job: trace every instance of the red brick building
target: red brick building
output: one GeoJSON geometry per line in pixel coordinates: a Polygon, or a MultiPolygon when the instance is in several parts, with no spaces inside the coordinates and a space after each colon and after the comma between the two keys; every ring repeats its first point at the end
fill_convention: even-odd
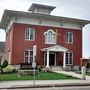
{"type": "Polygon", "coordinates": [[[2,58],[0,54],[0,64],[1,62],[1,58],[2,58]]]}
{"type": "Polygon", "coordinates": [[[32,63],[35,57],[35,62],[40,65],[45,65],[46,67],[53,66],[61,66],[65,67],[70,65],[79,66],[80,64],[80,59],[82,56],[82,27],[89,23],[89,21],[85,20],[70,18],[65,17],[57,16],[50,15],[51,11],[56,7],[43,5],[37,4],[32,4],[28,11],[28,12],[17,11],[5,10],[1,20],[0,27],[0,28],[5,29],[6,33],[6,39],[5,54],[5,58],[8,60],[9,64],[18,65],[21,63],[32,63]]]}

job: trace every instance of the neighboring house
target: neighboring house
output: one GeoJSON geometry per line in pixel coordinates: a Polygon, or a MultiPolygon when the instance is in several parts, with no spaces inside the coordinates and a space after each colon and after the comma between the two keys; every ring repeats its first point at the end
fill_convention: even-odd
{"type": "Polygon", "coordinates": [[[50,15],[51,11],[56,7],[44,5],[38,4],[32,4],[28,11],[29,12],[15,11],[9,10],[5,10],[1,20],[0,27],[1,29],[5,29],[6,33],[6,37],[5,54],[5,58],[8,60],[9,64],[15,65],[19,65],[21,63],[32,63],[34,57],[35,55],[35,62],[39,65],[45,65],[46,67],[53,66],[64,66],[62,67],[71,66],[79,66],[80,64],[80,59],[82,56],[82,30],[85,25],[89,23],[90,23],[90,21],[79,19],[70,18],[66,17],[56,16],[50,15]]]}

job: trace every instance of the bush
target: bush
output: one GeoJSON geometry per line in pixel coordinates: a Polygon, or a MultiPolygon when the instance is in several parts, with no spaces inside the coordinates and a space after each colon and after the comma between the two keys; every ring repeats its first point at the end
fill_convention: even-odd
{"type": "Polygon", "coordinates": [[[17,71],[18,70],[14,67],[9,65],[10,66],[8,66],[2,70],[5,72],[8,73],[13,73],[17,71]]]}
{"type": "Polygon", "coordinates": [[[0,67],[0,71],[1,75],[3,72],[3,68],[7,67],[8,66],[8,62],[7,61],[3,56],[1,62],[0,67]]]}
{"type": "Polygon", "coordinates": [[[42,71],[43,67],[42,65],[38,65],[37,68],[40,72],[42,71]]]}

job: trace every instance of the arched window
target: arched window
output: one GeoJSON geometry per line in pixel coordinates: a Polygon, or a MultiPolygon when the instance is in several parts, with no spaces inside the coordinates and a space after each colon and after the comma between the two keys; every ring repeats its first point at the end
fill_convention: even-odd
{"type": "Polygon", "coordinates": [[[45,37],[45,44],[56,44],[56,35],[54,31],[50,29],[51,30],[49,30],[44,33],[45,37]]]}

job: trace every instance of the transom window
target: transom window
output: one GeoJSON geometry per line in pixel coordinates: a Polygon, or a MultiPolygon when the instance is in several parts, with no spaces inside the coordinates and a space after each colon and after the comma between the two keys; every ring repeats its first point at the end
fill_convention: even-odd
{"type": "Polygon", "coordinates": [[[66,55],[66,65],[72,65],[73,63],[73,53],[71,52],[67,52],[66,55]]]}
{"type": "Polygon", "coordinates": [[[73,33],[71,32],[67,32],[66,35],[66,41],[65,39],[66,43],[73,43],[73,33]]]}
{"type": "Polygon", "coordinates": [[[45,44],[56,44],[56,35],[54,31],[52,30],[48,30],[48,31],[44,33],[45,37],[45,44]]]}
{"type": "Polygon", "coordinates": [[[34,41],[35,39],[35,29],[31,28],[27,28],[25,31],[25,39],[28,40],[34,41]]]}
{"type": "Polygon", "coordinates": [[[32,63],[33,59],[33,50],[32,49],[30,50],[25,50],[24,55],[25,61],[24,59],[25,63],[32,63]]]}

